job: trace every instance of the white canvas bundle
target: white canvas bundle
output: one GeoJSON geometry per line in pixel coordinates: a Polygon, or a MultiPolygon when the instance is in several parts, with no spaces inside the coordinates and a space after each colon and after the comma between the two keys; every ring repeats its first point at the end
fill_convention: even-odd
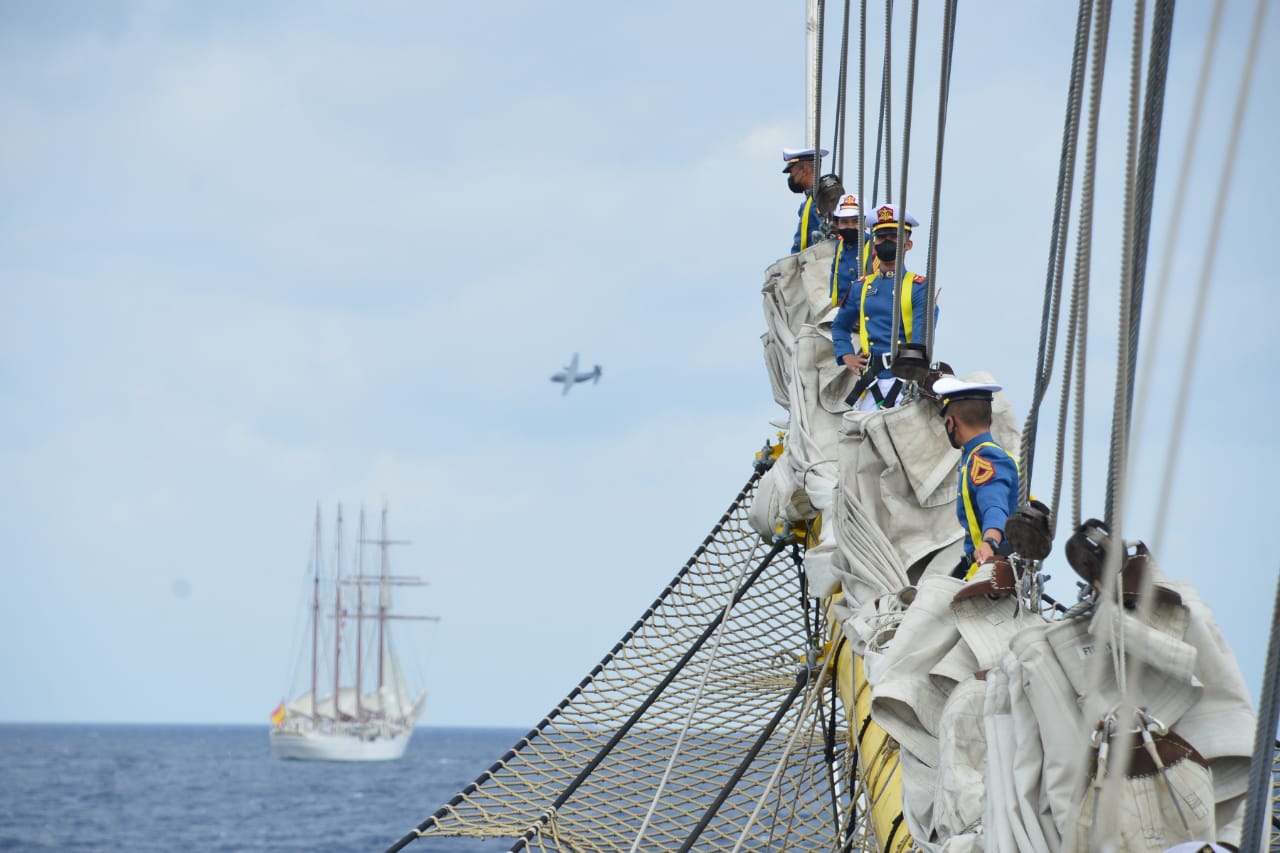
{"type": "Polygon", "coordinates": [[[929,767],[937,768],[940,759],[937,737],[941,715],[948,695],[929,677],[930,671],[961,639],[950,612],[951,600],[963,582],[946,576],[933,576],[921,582],[914,600],[906,612],[892,641],[884,653],[884,673],[879,683],[872,685],[872,716],[900,745],[929,767]]]}

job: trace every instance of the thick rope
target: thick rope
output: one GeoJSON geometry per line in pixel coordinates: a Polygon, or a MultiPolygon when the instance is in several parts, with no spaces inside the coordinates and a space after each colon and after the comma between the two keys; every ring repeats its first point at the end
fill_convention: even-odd
{"type": "MultiPolygon", "coordinates": [[[[862,214],[866,209],[864,190],[865,186],[865,132],[866,128],[867,48],[866,32],[867,28],[867,0],[860,0],[859,59],[859,75],[858,84],[859,92],[857,150],[858,154],[857,177],[857,195],[860,216],[858,225],[857,256],[860,266],[863,255],[863,229],[862,214]]],[[[862,275],[867,275],[869,271],[860,269],[862,275]]]]}
{"type": "Polygon", "coordinates": [[[816,197],[820,177],[822,173],[821,124],[823,65],[823,47],[825,31],[825,0],[817,0],[816,9],[817,18],[816,25],[815,69],[815,94],[814,125],[812,129],[812,137],[814,141],[813,184],[811,192],[816,197]]]}
{"type": "MultiPolygon", "coordinates": [[[[1107,482],[1107,522],[1113,545],[1108,549],[1103,578],[1103,599],[1110,605],[1100,609],[1094,618],[1106,617],[1104,628],[1111,649],[1110,662],[1119,695],[1118,719],[1127,719],[1131,710],[1136,710],[1129,688],[1127,642],[1124,620],[1123,586],[1119,577],[1125,554],[1121,532],[1121,512],[1124,490],[1123,462],[1127,457],[1127,399],[1128,377],[1126,333],[1129,327],[1132,288],[1130,275],[1133,249],[1135,164],[1138,135],[1145,0],[1136,0],[1134,7],[1130,73],[1128,129],[1126,151],[1118,342],[1117,369],[1113,413],[1113,427],[1110,454],[1112,475],[1107,482]]],[[[1102,827],[1114,827],[1116,822],[1116,803],[1131,754],[1131,750],[1119,750],[1106,772],[1101,788],[1100,814],[1093,827],[1094,834],[1102,827]]],[[[1104,666],[1105,656],[1099,656],[1098,671],[1104,666]]]]}
{"type": "Polygon", "coordinates": [[[897,253],[891,328],[891,358],[896,359],[898,355],[901,319],[901,292],[904,285],[906,266],[905,258],[906,248],[906,221],[905,217],[909,167],[910,142],[912,119],[918,16],[918,0],[912,0],[909,29],[907,71],[903,126],[898,223],[896,240],[898,249],[897,253]]]}
{"type": "Polygon", "coordinates": [[[955,36],[955,25],[958,0],[947,0],[944,8],[943,37],[941,52],[934,181],[934,187],[930,213],[930,230],[926,274],[926,297],[924,307],[924,323],[922,339],[927,353],[931,358],[934,347],[934,307],[936,303],[937,283],[936,279],[937,251],[940,217],[940,204],[944,143],[955,36]]]}
{"type": "MultiPolygon", "coordinates": [[[[891,42],[893,11],[893,0],[886,0],[885,35],[883,59],[881,105],[881,128],[883,132],[884,157],[885,203],[892,203],[891,140],[892,136],[891,113],[891,42]]],[[[877,179],[879,170],[879,148],[877,154],[877,179]]]]}
{"type": "Polygon", "coordinates": [[[1020,504],[1027,504],[1034,462],[1039,409],[1047,388],[1053,364],[1070,214],[1070,201],[1078,146],[1079,124],[1089,43],[1089,32],[1093,0],[1080,0],[1069,82],[1061,149],[1060,163],[1052,229],[1033,396],[1022,435],[1020,469],[1020,504]]]}
{"type": "MultiPolygon", "coordinates": [[[[1073,514],[1078,521],[1082,489],[1085,364],[1092,241],[1086,237],[1092,233],[1095,191],[1099,117],[1111,12],[1111,0],[1097,0],[1098,8],[1094,20],[1090,77],[1088,118],[1086,131],[1084,164],[1081,179],[1079,229],[1080,236],[1077,240],[1073,287],[1076,293],[1073,298],[1077,305],[1075,321],[1077,338],[1076,363],[1074,370],[1076,381],[1076,414],[1074,428],[1075,440],[1072,472],[1073,514]]],[[[1067,379],[1073,369],[1064,366],[1064,400],[1066,393],[1067,379]]],[[[1059,492],[1059,485],[1055,484],[1054,493],[1059,492]]],[[[1060,435],[1059,446],[1063,443],[1060,435]]]]}
{"type": "Polygon", "coordinates": [[[1138,139],[1140,122],[1138,106],[1142,92],[1142,38],[1147,6],[1146,0],[1138,0],[1133,6],[1133,40],[1130,49],[1129,82],[1129,121],[1125,144],[1123,241],[1120,248],[1120,298],[1119,327],[1116,331],[1116,375],[1115,394],[1111,415],[1111,454],[1107,480],[1106,523],[1115,537],[1120,538],[1124,503],[1125,476],[1129,458],[1129,414],[1133,376],[1129,368],[1129,354],[1135,344],[1128,338],[1134,327],[1134,276],[1138,221],[1137,204],[1138,139]]]}
{"type": "MultiPolygon", "coordinates": [[[[1060,504],[1067,422],[1070,409],[1073,372],[1079,383],[1075,400],[1077,419],[1073,424],[1073,470],[1077,472],[1077,483],[1074,491],[1070,530],[1075,530],[1080,524],[1080,503],[1078,477],[1082,462],[1079,452],[1082,447],[1083,411],[1084,406],[1083,385],[1084,381],[1083,356],[1076,361],[1077,346],[1082,352],[1085,347],[1085,336],[1080,330],[1082,326],[1087,327],[1088,292],[1085,288],[1073,287],[1068,314],[1068,326],[1065,345],[1057,425],[1055,465],[1050,504],[1053,509],[1053,527],[1055,531],[1062,516],[1060,504]]],[[[1026,501],[1029,493],[1020,485],[1024,494],[1022,501],[1026,501]]]]}
{"type": "Polygon", "coordinates": [[[1174,15],[1174,0],[1156,0],[1152,26],[1152,38],[1145,84],[1146,90],[1142,121],[1135,199],[1136,203],[1133,264],[1131,276],[1132,288],[1130,325],[1128,337],[1129,390],[1127,423],[1131,424],[1135,374],[1137,364],[1153,203],[1174,15]]]}
{"type": "MultiPolygon", "coordinates": [[[[1272,809],[1270,803],[1270,784],[1276,745],[1275,737],[1280,718],[1280,575],[1278,575],[1276,594],[1261,695],[1259,700],[1254,743],[1254,752],[1250,763],[1249,782],[1246,797],[1245,818],[1240,849],[1249,851],[1262,849],[1263,828],[1272,809]]],[[[1261,28],[1259,20],[1255,25],[1261,28]]]]}
{"type": "Polygon", "coordinates": [[[832,150],[837,174],[843,179],[845,172],[845,161],[847,142],[847,95],[848,49],[851,11],[851,0],[844,0],[841,43],[839,61],[836,113],[834,125],[832,150]]]}

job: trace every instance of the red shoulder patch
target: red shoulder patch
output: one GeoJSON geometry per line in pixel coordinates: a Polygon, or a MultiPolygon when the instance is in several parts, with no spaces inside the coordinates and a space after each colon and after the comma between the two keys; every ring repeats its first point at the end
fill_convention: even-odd
{"type": "Polygon", "coordinates": [[[975,451],[971,458],[969,474],[971,483],[976,486],[980,486],[992,479],[995,473],[994,466],[975,451]]]}

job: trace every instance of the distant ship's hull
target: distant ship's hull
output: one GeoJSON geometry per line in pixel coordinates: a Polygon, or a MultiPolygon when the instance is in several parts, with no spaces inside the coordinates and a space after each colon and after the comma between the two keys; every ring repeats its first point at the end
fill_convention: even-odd
{"type": "Polygon", "coordinates": [[[390,733],[360,734],[353,732],[325,732],[282,728],[271,731],[270,740],[273,757],[280,759],[346,762],[375,761],[386,761],[399,759],[404,754],[412,734],[412,727],[390,733]]]}

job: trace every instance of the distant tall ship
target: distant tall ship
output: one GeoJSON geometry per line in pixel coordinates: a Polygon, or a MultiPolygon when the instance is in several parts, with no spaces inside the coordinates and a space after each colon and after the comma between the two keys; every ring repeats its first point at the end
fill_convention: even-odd
{"type": "Polygon", "coordinates": [[[323,570],[320,511],[317,507],[310,573],[309,652],[299,657],[310,666],[305,690],[291,700],[281,701],[271,716],[270,743],[273,757],[284,759],[332,761],[391,761],[403,756],[426,698],[425,689],[413,694],[405,682],[392,640],[392,620],[434,620],[438,617],[392,614],[392,587],[426,585],[422,578],[390,574],[388,550],[391,545],[408,543],[388,538],[386,507],[382,512],[379,538],[365,539],[362,509],[354,573],[343,575],[342,510],[338,507],[332,573],[327,578],[323,570]],[[380,565],[376,574],[364,571],[363,559],[366,544],[379,547],[380,565]]]}

